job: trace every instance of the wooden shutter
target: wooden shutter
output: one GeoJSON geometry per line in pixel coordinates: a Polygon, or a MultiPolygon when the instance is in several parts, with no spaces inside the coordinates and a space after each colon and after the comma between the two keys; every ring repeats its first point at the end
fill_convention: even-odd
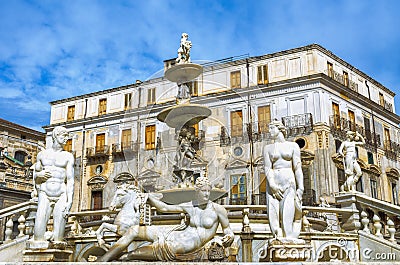
{"type": "Polygon", "coordinates": [[[234,136],[242,136],[243,134],[243,117],[241,109],[240,111],[235,111],[231,112],[231,135],[234,136]]]}

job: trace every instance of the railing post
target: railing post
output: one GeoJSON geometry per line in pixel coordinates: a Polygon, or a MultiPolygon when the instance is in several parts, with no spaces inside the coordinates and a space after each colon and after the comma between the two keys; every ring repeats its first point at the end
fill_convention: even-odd
{"type": "Polygon", "coordinates": [[[388,218],[387,223],[388,226],[388,230],[390,237],[388,240],[394,244],[396,244],[397,243],[395,238],[394,238],[396,230],[394,223],[390,218],[388,218]]]}
{"type": "Polygon", "coordinates": [[[19,224],[18,227],[19,233],[18,237],[23,237],[24,235],[26,225],[25,224],[26,219],[25,218],[23,214],[22,213],[18,219],[19,224]]]}
{"type": "Polygon", "coordinates": [[[249,208],[245,208],[243,211],[243,217],[242,224],[243,224],[241,236],[242,246],[242,261],[245,262],[252,262],[253,257],[252,254],[252,243],[254,235],[254,234],[251,230],[250,226],[250,222],[248,216],[249,212],[249,208]]]}
{"type": "Polygon", "coordinates": [[[368,226],[369,222],[368,215],[365,211],[362,211],[361,214],[361,222],[363,226],[363,231],[366,233],[370,234],[370,231],[368,226]]]}
{"type": "Polygon", "coordinates": [[[6,224],[5,237],[5,242],[7,242],[11,241],[12,230],[13,226],[13,222],[12,217],[10,217],[6,224]]]}
{"type": "Polygon", "coordinates": [[[379,216],[375,213],[373,217],[373,225],[375,229],[375,235],[379,237],[383,238],[383,236],[381,232],[382,226],[383,225],[379,222],[381,221],[379,216]]]}

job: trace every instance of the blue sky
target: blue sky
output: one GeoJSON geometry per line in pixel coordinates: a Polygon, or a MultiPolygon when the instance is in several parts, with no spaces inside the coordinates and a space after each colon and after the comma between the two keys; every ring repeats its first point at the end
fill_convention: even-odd
{"type": "MultiPolygon", "coordinates": [[[[82,0],[72,1],[36,0],[24,1],[0,1],[0,118],[42,131],[41,127],[50,123],[50,101],[133,83],[138,79],[146,80],[163,67],[163,60],[175,57],[181,33],[188,32],[193,45],[192,60],[214,60],[248,53],[253,56],[275,52],[314,43],[319,44],[375,79],[396,93],[400,93],[400,1],[371,1],[365,0],[331,1],[326,0],[292,1],[216,1],[163,0],[131,1],[82,0]]],[[[400,95],[396,99],[396,113],[400,111],[400,95]]]]}

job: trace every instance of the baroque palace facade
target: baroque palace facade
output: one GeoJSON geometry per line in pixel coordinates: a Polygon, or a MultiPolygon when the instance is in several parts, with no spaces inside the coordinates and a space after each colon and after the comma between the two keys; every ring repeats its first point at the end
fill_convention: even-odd
{"type": "MultiPolygon", "coordinates": [[[[287,138],[296,142],[301,147],[305,188],[304,205],[317,205],[322,196],[330,203],[335,203],[334,197],[345,180],[342,158],[336,153],[348,130],[359,132],[365,139],[366,144],[358,149],[358,158],[363,174],[356,188],[370,197],[398,205],[400,166],[400,118],[394,111],[394,92],[319,45],[313,44],[307,46],[256,57],[240,56],[203,64],[204,73],[189,85],[192,97],[190,102],[210,107],[212,115],[198,124],[195,133],[199,140],[197,151],[202,160],[193,165],[196,175],[207,174],[214,185],[227,189],[227,196],[219,200],[224,204],[265,204],[265,176],[263,170],[262,147],[271,142],[268,133],[268,123],[273,119],[281,119],[288,129],[287,138]],[[207,167],[206,173],[201,168],[207,167]]],[[[161,76],[145,81],[51,102],[51,123],[45,127],[47,145],[51,140],[51,132],[56,125],[65,126],[72,136],[65,147],[75,155],[75,196],[73,210],[100,209],[108,206],[118,183],[128,181],[136,183],[146,191],[157,191],[175,186],[172,175],[177,143],[174,130],[157,120],[156,116],[162,110],[173,105],[178,87],[161,76]]],[[[163,63],[166,70],[175,60],[167,60],[163,63]]]]}
{"type": "MultiPolygon", "coordinates": [[[[24,202],[29,201],[33,187],[32,172],[30,168],[35,161],[38,152],[44,148],[45,134],[41,132],[13,123],[0,118],[0,210],[24,202]]],[[[13,216],[14,225],[13,230],[14,235],[18,234],[17,223],[18,216],[13,216]]],[[[0,229],[0,243],[4,238],[4,229],[0,229]]],[[[4,227],[5,223],[2,218],[0,221],[0,227],[4,227]]]]}

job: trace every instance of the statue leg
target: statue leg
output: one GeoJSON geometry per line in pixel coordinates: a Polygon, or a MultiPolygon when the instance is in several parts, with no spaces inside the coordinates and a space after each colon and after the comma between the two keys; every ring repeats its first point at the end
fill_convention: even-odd
{"type": "Polygon", "coordinates": [[[44,237],[49,219],[51,214],[51,210],[50,203],[48,199],[46,194],[42,192],[39,192],[38,197],[38,206],[35,220],[34,229],[34,240],[37,241],[45,241],[45,237],[44,237]]]}
{"type": "Polygon", "coordinates": [[[64,212],[66,205],[66,195],[64,192],[64,194],[60,196],[59,200],[56,203],[54,207],[53,214],[53,227],[54,241],[62,241],[64,238],[65,227],[67,218],[64,217],[64,212]]]}
{"type": "Polygon", "coordinates": [[[281,233],[282,233],[280,226],[279,217],[279,201],[271,196],[271,195],[267,193],[267,207],[269,222],[270,228],[273,235],[273,236],[282,237],[281,233]]]}
{"type": "Polygon", "coordinates": [[[284,237],[293,238],[295,238],[293,232],[293,226],[295,211],[295,192],[294,188],[291,187],[286,190],[283,200],[280,203],[280,208],[282,211],[282,226],[284,234],[284,237]]]}
{"type": "Polygon", "coordinates": [[[153,248],[150,244],[149,246],[146,246],[140,247],[130,252],[123,260],[126,261],[133,260],[152,261],[157,261],[159,260],[154,253],[153,248]]]}

